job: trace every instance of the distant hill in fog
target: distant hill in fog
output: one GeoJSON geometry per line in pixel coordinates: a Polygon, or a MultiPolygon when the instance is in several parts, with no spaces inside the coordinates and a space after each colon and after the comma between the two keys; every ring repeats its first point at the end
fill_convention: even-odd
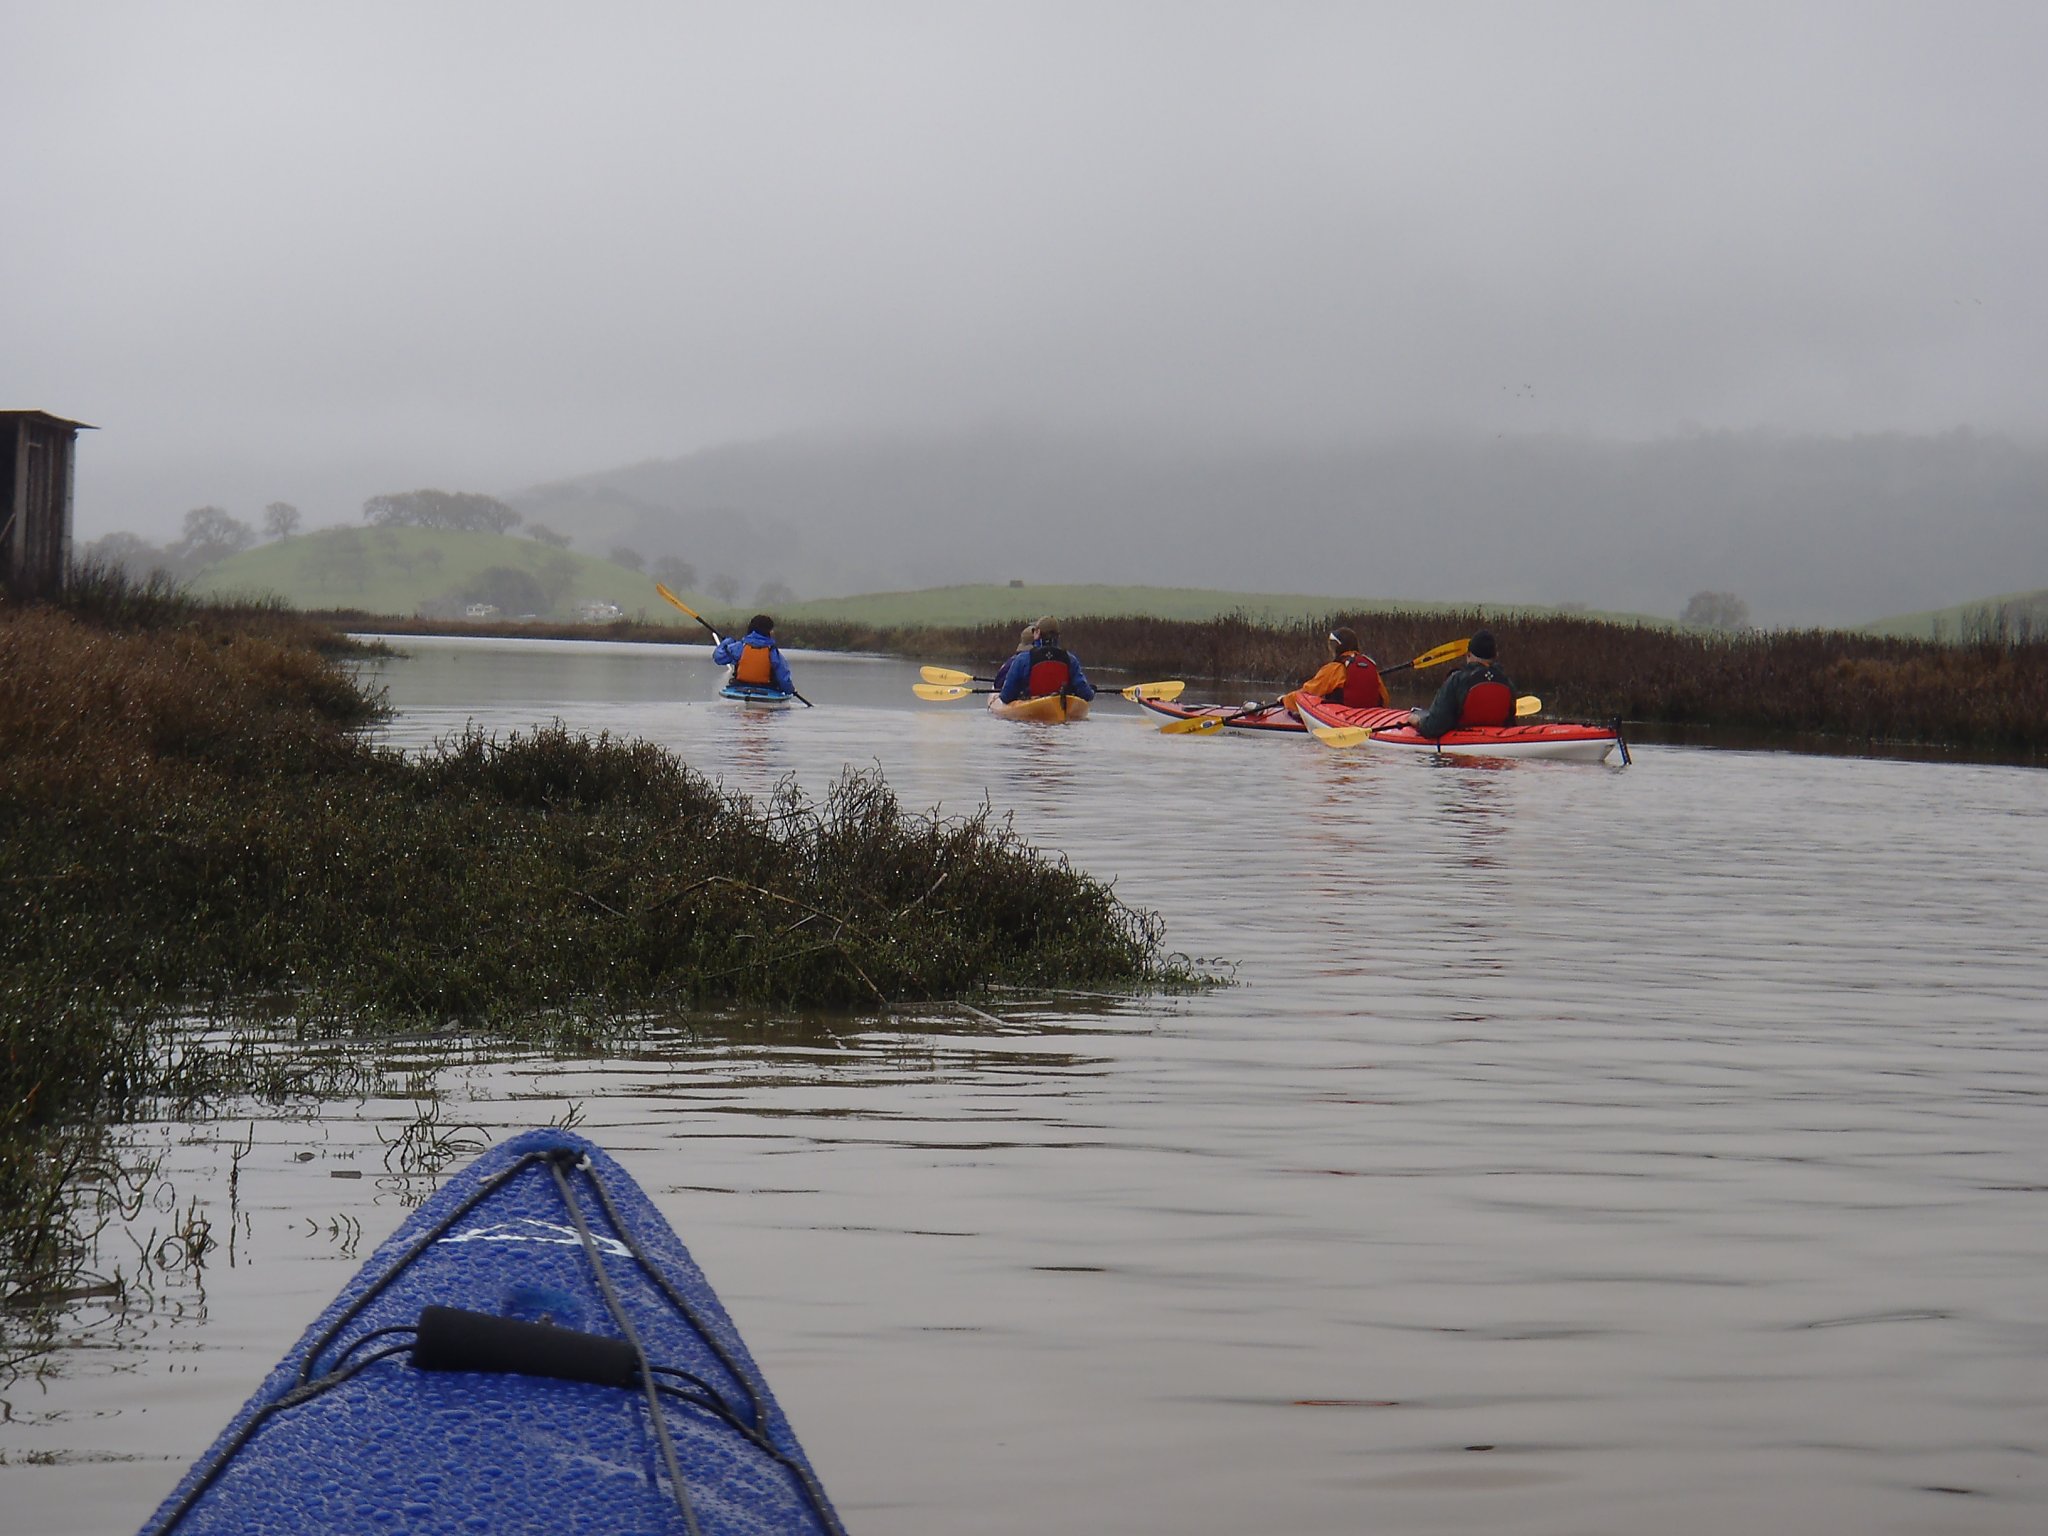
{"type": "Polygon", "coordinates": [[[1893,616],[1866,627],[1879,635],[1964,642],[1988,638],[2009,639],[2048,639],[2048,589],[2029,592],[2005,594],[1935,610],[1893,616]]]}
{"type": "MultiPolygon", "coordinates": [[[[1005,585],[967,585],[814,599],[776,605],[777,621],[812,619],[887,627],[969,627],[992,623],[1021,625],[1047,613],[1067,619],[1083,616],[1141,616],[1198,622],[1236,613],[1261,622],[1278,623],[1398,610],[1428,612],[1439,608],[1462,615],[1472,612],[1474,603],[1400,603],[1359,595],[1316,595],[1130,585],[1013,583],[1005,585]]],[[[1576,616],[1618,623],[1676,627],[1671,621],[1648,615],[1574,609],[1576,616]]],[[[1514,609],[1518,612],[1549,612],[1554,610],[1514,609]]]]}
{"type": "Polygon", "coordinates": [[[580,603],[618,605],[624,616],[654,623],[690,623],[658,599],[650,577],[589,556],[513,536],[432,529],[378,527],[322,530],[244,550],[204,570],[191,584],[200,595],[275,598],[302,609],[347,609],[392,616],[457,617],[473,602],[488,602],[509,618],[527,614],[564,621],[576,619],[580,603]]]}
{"type": "Polygon", "coordinates": [[[1674,615],[1701,589],[1740,595],[1759,624],[1856,624],[2048,579],[2048,450],[1978,433],[1824,438],[1712,433],[1636,444],[1565,438],[1425,439],[1342,447],[1151,441],[992,431],[953,436],[793,437],[723,446],[529,489],[505,497],[529,517],[573,533],[585,551],[626,544],[649,558],[673,553],[750,591],[773,579],[808,597],[979,582],[1099,582],[1381,596],[1390,600],[1591,606],[1674,615]]]}

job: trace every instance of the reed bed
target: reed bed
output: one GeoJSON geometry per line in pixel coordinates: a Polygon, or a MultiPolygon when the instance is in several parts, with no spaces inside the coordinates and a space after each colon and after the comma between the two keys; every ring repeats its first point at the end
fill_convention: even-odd
{"type": "MultiPolygon", "coordinates": [[[[550,728],[493,739],[470,731],[415,757],[372,746],[358,730],[379,708],[330,655],[334,632],[277,608],[208,609],[166,590],[95,577],[68,606],[0,605],[0,1208],[24,1216],[61,1207],[78,1165],[62,1134],[154,1095],[216,1091],[239,1079],[232,1052],[184,1057],[163,1048],[173,1021],[261,1008],[356,1031],[429,1024],[518,1038],[588,1038],[635,1016],[722,1005],[879,1009],[1010,986],[1149,987],[1186,980],[1186,967],[1162,953],[1159,920],[1120,903],[1108,885],[1032,849],[989,812],[958,819],[908,813],[878,776],[851,772],[815,803],[786,786],[760,802],[722,790],[660,747],[550,728]]],[[[60,1255],[34,1221],[0,1235],[0,1261],[14,1277],[49,1271],[60,1255]]]]}
{"type": "MultiPolygon", "coordinates": [[[[1332,613],[1319,620],[1274,625],[1233,614],[1208,623],[1133,617],[1062,616],[1063,642],[1081,655],[1087,668],[1143,678],[1183,678],[1234,700],[1249,689],[1270,696],[1296,685],[1322,663],[1327,631],[1339,624],[1354,627],[1369,652],[1390,665],[1486,627],[1500,640],[1502,664],[1520,689],[1542,696],[1549,716],[1822,735],[1875,744],[1913,744],[1969,750],[2030,762],[2048,756],[2048,640],[2027,629],[1991,630],[1963,646],[1826,631],[1764,632],[1724,635],[1624,625],[1567,616],[1526,617],[1475,610],[1464,614],[1332,613]]],[[[944,630],[895,630],[793,623],[788,643],[992,665],[1015,645],[1013,624],[944,630]]],[[[1388,681],[1396,703],[1425,704],[1443,674],[1397,674],[1388,681]]]]}

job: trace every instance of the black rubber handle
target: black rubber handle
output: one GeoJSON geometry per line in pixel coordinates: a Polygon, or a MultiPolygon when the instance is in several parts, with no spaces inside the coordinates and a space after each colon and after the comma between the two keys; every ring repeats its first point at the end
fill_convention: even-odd
{"type": "Polygon", "coordinates": [[[550,1325],[430,1304],[420,1314],[411,1362],[422,1370],[508,1372],[620,1387],[636,1387],[640,1380],[635,1350],[623,1340],[550,1325]]]}

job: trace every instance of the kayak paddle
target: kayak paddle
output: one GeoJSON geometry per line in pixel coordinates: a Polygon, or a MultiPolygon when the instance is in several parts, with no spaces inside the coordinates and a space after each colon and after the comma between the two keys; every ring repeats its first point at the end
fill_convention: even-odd
{"type": "Polygon", "coordinates": [[[961,671],[929,665],[920,668],[922,678],[926,683],[944,685],[963,685],[971,683],[993,683],[996,679],[974,675],[961,671]]]}
{"type": "MultiPolygon", "coordinates": [[[[1280,707],[1281,700],[1249,705],[1230,714],[1167,722],[1159,728],[1160,734],[1175,735],[1210,734],[1222,729],[1228,723],[1265,710],[1280,707]]],[[[1460,639],[1440,645],[1408,661],[1381,669],[1381,676],[1412,669],[1427,669],[1463,658],[1469,651],[1469,640],[1460,639]]]]}
{"type": "Polygon", "coordinates": [[[1381,669],[1381,675],[1412,669],[1427,669],[1463,658],[1469,653],[1469,640],[1458,640],[1443,644],[1409,661],[1381,669]]]}
{"type": "Polygon", "coordinates": [[[1143,699],[1151,699],[1168,702],[1178,699],[1186,686],[1182,679],[1134,684],[1118,690],[1123,697],[1134,702],[1143,699]]]}
{"type": "Polygon", "coordinates": [[[930,701],[950,701],[977,694],[993,694],[996,690],[991,687],[976,688],[962,684],[944,684],[919,682],[912,685],[914,694],[918,697],[930,701]]]}
{"type": "MultiPolygon", "coordinates": [[[[997,691],[991,687],[976,688],[963,684],[945,684],[933,682],[921,682],[912,685],[914,694],[923,699],[934,701],[951,701],[974,694],[987,694],[997,691]]],[[[1185,681],[1172,680],[1135,684],[1119,690],[1123,697],[1135,701],[1142,697],[1169,701],[1178,697],[1185,687],[1185,681]]]]}
{"type": "Polygon", "coordinates": [[[723,643],[717,631],[701,615],[687,605],[661,582],[657,581],[655,585],[658,594],[665,600],[701,625],[712,637],[715,643],[723,643]]]}
{"type": "MultiPolygon", "coordinates": [[[[1361,727],[1339,727],[1311,726],[1311,733],[1319,740],[1332,747],[1341,748],[1357,745],[1369,739],[1374,731],[1361,727]]],[[[1515,712],[1517,717],[1533,716],[1542,710],[1542,702],[1539,696],[1525,695],[1516,699],[1515,712]]]]}

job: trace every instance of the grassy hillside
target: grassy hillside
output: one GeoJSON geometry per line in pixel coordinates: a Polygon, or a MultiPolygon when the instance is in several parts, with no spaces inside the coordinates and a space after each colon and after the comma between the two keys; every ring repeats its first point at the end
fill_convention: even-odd
{"type": "Polygon", "coordinates": [[[2024,639],[2048,634],[2048,588],[2036,591],[1993,597],[1941,609],[1895,616],[1864,626],[1863,632],[1885,637],[1964,642],[1986,639],[2024,639]]]}
{"type": "MultiPolygon", "coordinates": [[[[781,605],[776,617],[893,627],[959,627],[1008,622],[1020,625],[1047,613],[1066,619],[1083,615],[1147,617],[1201,622],[1235,611],[1268,623],[1320,618],[1336,613],[1469,613],[1473,605],[1164,587],[1081,584],[1077,585],[966,585],[815,600],[781,605]]],[[[1643,615],[1582,613],[1582,617],[1669,627],[1671,621],[1643,615]]],[[[1498,612],[1555,613],[1553,609],[1503,609],[1498,612]]]]}
{"type": "MultiPolygon", "coordinates": [[[[459,615],[467,602],[496,600],[507,617],[573,618],[581,601],[606,601],[620,606],[627,618],[662,624],[690,622],[658,598],[651,578],[603,560],[515,536],[405,528],[329,529],[249,549],[207,570],[191,584],[198,596],[277,597],[297,609],[352,609],[388,615],[459,615]],[[508,570],[525,580],[507,579],[508,570]]],[[[697,607],[710,600],[685,595],[697,607]]]]}

